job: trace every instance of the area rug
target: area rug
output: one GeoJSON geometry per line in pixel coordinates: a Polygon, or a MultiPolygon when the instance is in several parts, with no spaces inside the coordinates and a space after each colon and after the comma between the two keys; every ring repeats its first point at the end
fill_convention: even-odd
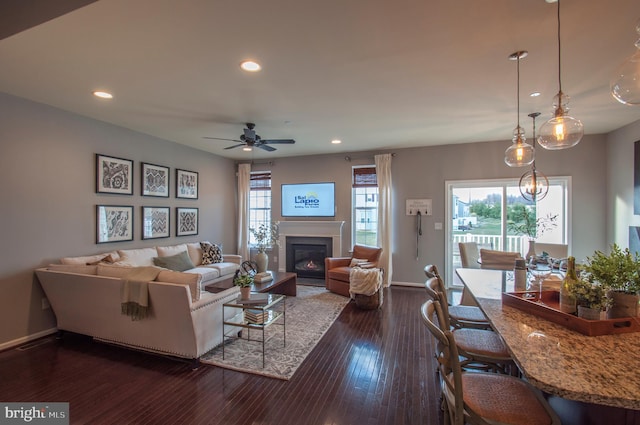
{"type": "MultiPolygon", "coordinates": [[[[332,324],[349,301],[348,298],[332,293],[323,288],[298,285],[296,297],[286,297],[286,346],[283,347],[283,327],[275,325],[268,327],[265,332],[266,341],[265,348],[265,368],[262,367],[262,342],[250,341],[243,339],[230,340],[225,346],[225,360],[222,359],[222,347],[217,347],[200,358],[203,363],[243,372],[261,375],[285,380],[289,380],[306,357],[312,350],[332,324]]],[[[252,338],[261,338],[261,332],[252,331],[252,338]]],[[[243,333],[243,338],[246,334],[246,328],[243,333]]]]}

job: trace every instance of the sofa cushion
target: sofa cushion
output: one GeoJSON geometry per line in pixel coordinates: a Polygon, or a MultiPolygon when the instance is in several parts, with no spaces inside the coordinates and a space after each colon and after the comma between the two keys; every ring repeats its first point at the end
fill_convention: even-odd
{"type": "Polygon", "coordinates": [[[160,257],[154,257],[153,261],[156,266],[165,268],[176,271],[183,271],[191,269],[195,267],[190,258],[186,249],[178,254],[168,256],[160,257]]]}
{"type": "Polygon", "coordinates": [[[156,246],[157,252],[157,257],[165,257],[172,256],[178,254],[182,252],[187,252],[187,244],[178,244],[180,245],[166,246],[156,246]]]}
{"type": "Polygon", "coordinates": [[[200,299],[201,275],[194,273],[186,273],[169,270],[162,270],[156,278],[156,281],[169,283],[184,284],[188,285],[191,293],[192,302],[198,301],[200,299]]]}
{"type": "Polygon", "coordinates": [[[332,279],[344,282],[349,282],[350,273],[351,271],[351,267],[337,267],[327,271],[327,275],[329,279],[332,279]]]}
{"type": "Polygon", "coordinates": [[[132,271],[132,267],[104,264],[97,264],[97,275],[102,276],[110,277],[123,278],[132,271]]]}
{"type": "Polygon", "coordinates": [[[209,268],[217,269],[219,271],[219,275],[221,276],[228,275],[233,275],[240,267],[240,265],[236,263],[230,262],[219,262],[221,263],[217,263],[206,266],[209,268]]]}
{"type": "Polygon", "coordinates": [[[154,266],[153,258],[158,256],[157,250],[154,246],[150,248],[134,249],[122,250],[118,250],[118,254],[122,258],[118,261],[131,266],[154,266]]]}
{"type": "Polygon", "coordinates": [[[219,263],[223,261],[222,248],[216,244],[212,244],[209,242],[201,242],[200,244],[202,251],[202,260],[201,264],[204,265],[219,263]]]}
{"type": "Polygon", "coordinates": [[[96,275],[97,273],[97,265],[75,264],[51,264],[46,268],[53,271],[75,273],[79,274],[96,275]]]}
{"type": "Polygon", "coordinates": [[[114,262],[119,260],[119,254],[115,251],[93,255],[88,256],[68,257],[61,258],[60,261],[61,264],[79,264],[83,265],[90,264],[95,264],[106,259],[106,257],[110,257],[109,262],[114,262]]]}
{"type": "Polygon", "coordinates": [[[187,243],[187,249],[190,257],[194,265],[198,266],[202,264],[202,254],[203,256],[202,249],[199,241],[194,243],[187,243]]]}
{"type": "Polygon", "coordinates": [[[208,284],[219,277],[220,277],[220,273],[218,269],[211,267],[196,267],[185,271],[185,273],[190,273],[197,274],[201,276],[201,283],[200,281],[201,290],[208,284]]]}

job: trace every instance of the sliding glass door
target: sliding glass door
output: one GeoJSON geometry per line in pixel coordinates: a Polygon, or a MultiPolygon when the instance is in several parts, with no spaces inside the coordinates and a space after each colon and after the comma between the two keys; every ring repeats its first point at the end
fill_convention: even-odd
{"type": "Polygon", "coordinates": [[[447,204],[446,239],[446,255],[445,274],[448,286],[456,285],[455,269],[461,267],[458,242],[477,242],[480,248],[520,252],[523,256],[528,249],[528,237],[515,230],[509,223],[519,224],[523,222],[521,211],[525,210],[534,218],[553,217],[553,224],[541,235],[536,238],[538,242],[567,244],[568,238],[568,226],[570,190],[570,177],[549,178],[549,193],[544,199],[534,203],[526,201],[520,194],[517,179],[461,181],[446,181],[447,204]]]}

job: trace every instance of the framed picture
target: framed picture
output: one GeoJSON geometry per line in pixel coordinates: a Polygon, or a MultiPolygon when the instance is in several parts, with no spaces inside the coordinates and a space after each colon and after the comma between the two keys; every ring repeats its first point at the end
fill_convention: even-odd
{"type": "Polygon", "coordinates": [[[96,154],[96,192],[101,193],[105,193],[133,195],[133,161],[125,159],[96,154]]]}
{"type": "Polygon", "coordinates": [[[198,173],[196,172],[178,169],[176,171],[176,198],[198,199],[198,173]]]}
{"type": "Polygon", "coordinates": [[[142,239],[166,238],[170,236],[170,207],[150,207],[142,206],[142,239]]]}
{"type": "Polygon", "coordinates": [[[141,181],[142,185],[141,192],[142,196],[169,197],[169,174],[170,168],[149,163],[141,162],[141,181]]]}
{"type": "Polygon", "coordinates": [[[197,235],[198,233],[198,208],[190,208],[176,207],[177,216],[176,223],[176,236],[197,235]]]}
{"type": "Polygon", "coordinates": [[[96,210],[97,243],[104,243],[124,241],[129,241],[133,240],[133,206],[97,205],[96,210]]]}

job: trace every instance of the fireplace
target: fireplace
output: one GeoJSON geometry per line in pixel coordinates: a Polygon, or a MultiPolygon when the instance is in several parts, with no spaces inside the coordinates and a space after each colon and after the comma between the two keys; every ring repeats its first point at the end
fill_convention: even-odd
{"type": "Polygon", "coordinates": [[[317,278],[323,279],[325,275],[324,258],[332,256],[332,237],[286,237],[286,261],[287,267],[286,271],[297,273],[298,277],[317,278]]]}

